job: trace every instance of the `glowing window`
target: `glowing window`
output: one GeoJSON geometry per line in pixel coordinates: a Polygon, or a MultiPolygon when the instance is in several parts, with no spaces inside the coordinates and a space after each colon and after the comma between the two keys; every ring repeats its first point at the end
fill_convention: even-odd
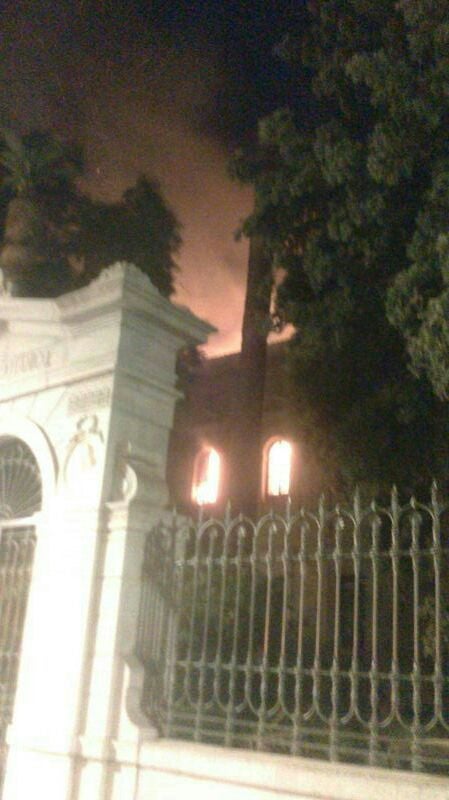
{"type": "Polygon", "coordinates": [[[218,453],[215,449],[209,447],[203,449],[198,455],[195,463],[193,487],[192,490],[192,499],[198,505],[204,505],[216,503],[218,497],[220,474],[220,457],[218,453]]]}
{"type": "Polygon", "coordinates": [[[292,455],[292,446],[290,442],[278,439],[270,444],[267,451],[266,462],[266,494],[270,496],[279,496],[288,495],[290,490],[292,455]]]}

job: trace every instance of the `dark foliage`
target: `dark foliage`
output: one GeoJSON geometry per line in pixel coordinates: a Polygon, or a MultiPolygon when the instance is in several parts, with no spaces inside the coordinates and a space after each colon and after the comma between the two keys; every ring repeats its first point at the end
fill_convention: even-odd
{"type": "Polygon", "coordinates": [[[258,232],[270,245],[274,262],[285,268],[287,276],[277,298],[284,317],[295,324],[298,332],[291,346],[291,371],[297,386],[298,412],[303,422],[304,435],[321,456],[324,483],[342,492],[357,480],[384,485],[396,480],[411,488],[429,482],[430,474],[447,475],[448,412],[438,399],[447,397],[449,366],[446,247],[448,206],[447,122],[449,118],[447,45],[449,40],[447,0],[394,2],[390,0],[325,0],[309,4],[308,24],[302,31],[292,31],[284,49],[294,71],[309,82],[308,103],[282,110],[259,122],[259,150],[238,154],[232,166],[235,176],[256,186],[256,207],[242,229],[248,236],[258,232]]]}
{"type": "Polygon", "coordinates": [[[174,214],[166,203],[159,185],[142,175],[133,187],[125,191],[120,202],[111,204],[96,202],[80,192],[76,180],[82,174],[83,160],[79,148],[61,141],[49,133],[33,132],[22,137],[3,131],[0,164],[1,170],[0,225],[3,232],[0,256],[0,266],[11,293],[21,296],[54,296],[91,280],[105,267],[119,260],[132,262],[146,272],[160,292],[167,296],[173,291],[173,277],[176,267],[174,256],[181,244],[180,226],[174,214]]]}

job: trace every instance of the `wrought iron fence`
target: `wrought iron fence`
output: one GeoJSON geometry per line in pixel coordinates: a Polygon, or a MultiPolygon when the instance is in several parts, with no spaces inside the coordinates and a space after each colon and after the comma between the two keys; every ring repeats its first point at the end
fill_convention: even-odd
{"type": "Polygon", "coordinates": [[[3,780],[3,775],[6,756],[6,730],[12,718],[22,639],[23,626],[29,590],[36,538],[35,530],[36,514],[41,507],[42,491],[40,475],[36,459],[25,443],[11,437],[4,437],[0,442],[0,796],[3,780]]]}
{"type": "Polygon", "coordinates": [[[449,773],[449,504],[439,502],[435,486],[428,505],[413,500],[401,505],[394,490],[389,504],[362,506],[357,495],[352,506],[326,509],[323,502],[316,512],[269,514],[254,522],[243,517],[194,521],[171,515],[149,533],[146,552],[138,650],[147,670],[143,706],[165,736],[296,754],[418,770],[449,773]]]}
{"type": "Polygon", "coordinates": [[[7,728],[12,719],[24,619],[29,589],[36,537],[34,525],[28,525],[22,520],[17,523],[11,522],[3,523],[0,528],[0,793],[3,779],[3,770],[6,754],[5,738],[7,728]]]}

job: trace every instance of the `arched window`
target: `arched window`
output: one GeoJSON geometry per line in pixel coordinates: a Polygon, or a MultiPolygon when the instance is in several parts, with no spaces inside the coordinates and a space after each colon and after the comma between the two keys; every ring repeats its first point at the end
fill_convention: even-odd
{"type": "Polygon", "coordinates": [[[41,509],[42,493],[41,479],[38,466],[35,458],[29,447],[22,441],[13,437],[3,437],[0,441],[0,521],[30,517],[41,509]]]}
{"type": "Polygon", "coordinates": [[[205,505],[217,503],[220,479],[220,456],[214,448],[210,447],[204,447],[198,454],[195,461],[193,485],[192,488],[192,500],[198,505],[205,505]]]}
{"type": "Polygon", "coordinates": [[[285,496],[290,494],[292,461],[292,454],[293,450],[290,442],[283,439],[277,438],[268,442],[265,453],[265,495],[270,497],[285,496]]]}

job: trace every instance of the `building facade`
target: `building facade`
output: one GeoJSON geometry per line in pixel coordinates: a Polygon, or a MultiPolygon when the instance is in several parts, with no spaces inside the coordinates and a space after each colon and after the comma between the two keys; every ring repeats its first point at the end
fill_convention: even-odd
{"type": "MultiPolygon", "coordinates": [[[[222,512],[228,501],[233,505],[231,478],[234,423],[238,400],[238,383],[239,353],[198,362],[182,376],[180,387],[184,397],[177,404],[168,460],[168,480],[172,502],[182,510],[191,510],[196,506],[206,506],[210,512],[222,512]]],[[[259,510],[271,507],[284,508],[287,497],[296,505],[314,501],[319,490],[320,478],[318,464],[305,443],[300,419],[295,407],[295,396],[290,384],[286,361],[286,344],[281,343],[268,347],[267,367],[260,441],[260,461],[255,467],[259,473],[259,510]]]]}

